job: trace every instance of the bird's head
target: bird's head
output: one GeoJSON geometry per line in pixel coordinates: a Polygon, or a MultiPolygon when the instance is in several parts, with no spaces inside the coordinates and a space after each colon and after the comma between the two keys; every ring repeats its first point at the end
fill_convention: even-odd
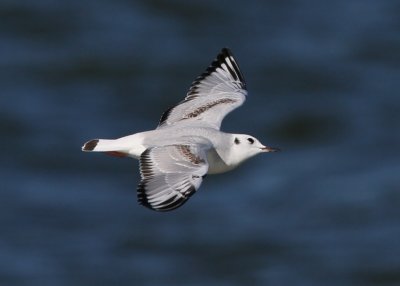
{"type": "Polygon", "coordinates": [[[254,137],[250,135],[240,134],[232,134],[231,151],[231,156],[232,156],[231,160],[238,164],[260,153],[275,152],[280,151],[280,149],[266,146],[262,144],[259,140],[254,137]]]}

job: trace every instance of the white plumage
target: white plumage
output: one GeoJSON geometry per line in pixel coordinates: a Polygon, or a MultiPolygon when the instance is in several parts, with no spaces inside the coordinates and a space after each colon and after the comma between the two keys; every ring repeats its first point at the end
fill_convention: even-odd
{"type": "Polygon", "coordinates": [[[158,211],[166,211],[175,209],[187,201],[199,188],[205,175],[225,172],[231,170],[250,157],[263,152],[273,152],[279,149],[265,146],[252,136],[241,134],[232,134],[221,132],[220,128],[223,118],[230,112],[243,104],[247,95],[246,84],[232,53],[225,47],[204,73],[199,76],[192,84],[184,100],[177,105],[169,109],[162,115],[158,127],[154,130],[138,133],[113,140],[105,139],[96,139],[89,141],[82,147],[83,151],[105,152],[115,156],[129,156],[140,160],[141,181],[138,187],[138,201],[145,206],[158,211]]]}

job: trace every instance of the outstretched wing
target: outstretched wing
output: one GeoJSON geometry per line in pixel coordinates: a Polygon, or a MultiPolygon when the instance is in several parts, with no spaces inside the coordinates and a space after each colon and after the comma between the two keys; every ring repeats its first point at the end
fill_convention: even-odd
{"type": "Polygon", "coordinates": [[[208,164],[206,158],[205,151],[198,145],[169,145],[171,146],[156,147],[150,148],[143,152],[140,158],[140,170],[142,179],[138,187],[138,201],[143,205],[157,211],[168,211],[177,208],[187,201],[197,190],[200,186],[203,178],[206,174],[208,170],[208,164]]]}
{"type": "Polygon", "coordinates": [[[219,130],[223,118],[231,111],[243,104],[247,94],[246,86],[244,78],[232,54],[229,49],[224,48],[203,74],[200,75],[192,84],[185,99],[177,105],[167,110],[161,117],[158,128],[162,127],[196,120],[201,121],[219,130]]]}

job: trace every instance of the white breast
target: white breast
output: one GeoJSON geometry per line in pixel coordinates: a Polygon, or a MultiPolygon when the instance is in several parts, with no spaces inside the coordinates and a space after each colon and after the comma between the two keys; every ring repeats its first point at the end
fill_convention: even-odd
{"type": "Polygon", "coordinates": [[[210,149],[207,153],[207,159],[209,166],[209,168],[207,174],[214,174],[223,173],[231,170],[235,168],[237,166],[235,165],[227,165],[225,162],[214,149],[210,149]]]}

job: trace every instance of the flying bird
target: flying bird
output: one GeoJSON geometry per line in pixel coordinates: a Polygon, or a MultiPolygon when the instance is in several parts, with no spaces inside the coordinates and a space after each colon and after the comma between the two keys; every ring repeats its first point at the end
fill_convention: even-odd
{"type": "Polygon", "coordinates": [[[244,78],[234,57],[229,49],[223,48],[211,65],[192,83],[184,100],[164,112],[156,129],[137,133],[116,139],[94,139],[87,142],[82,146],[82,151],[89,152],[104,152],[117,157],[132,157],[139,160],[141,179],[137,189],[138,202],[155,211],[168,211],[176,209],[185,203],[199,188],[206,175],[226,172],[233,169],[246,160],[260,153],[275,152],[278,148],[269,147],[264,145],[253,136],[242,134],[233,134],[220,131],[221,122],[227,114],[243,104],[248,94],[244,78]]]}

